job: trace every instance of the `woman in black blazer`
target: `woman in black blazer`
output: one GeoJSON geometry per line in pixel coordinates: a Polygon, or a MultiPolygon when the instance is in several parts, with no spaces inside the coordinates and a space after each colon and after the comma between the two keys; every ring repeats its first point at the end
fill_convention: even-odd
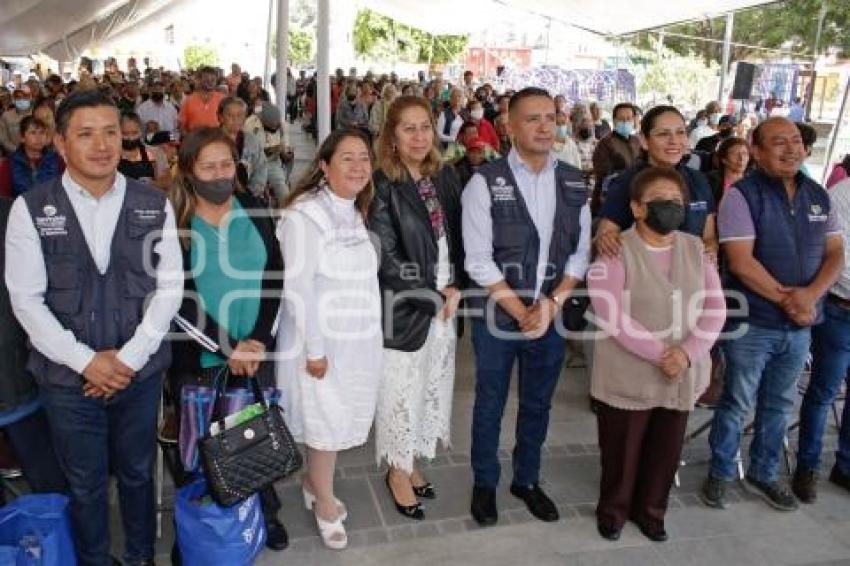
{"type": "Polygon", "coordinates": [[[455,366],[456,330],[455,317],[463,284],[463,257],[461,231],[460,184],[453,169],[442,166],[433,119],[426,100],[413,96],[401,96],[391,104],[379,141],[378,168],[374,175],[376,193],[370,210],[368,227],[379,238],[381,258],[379,278],[384,306],[384,370],[376,416],[376,447],[378,460],[386,459],[390,467],[386,482],[398,511],[408,517],[421,520],[425,514],[417,498],[435,498],[436,492],[415,467],[416,458],[434,458],[438,441],[448,445],[455,366]]]}

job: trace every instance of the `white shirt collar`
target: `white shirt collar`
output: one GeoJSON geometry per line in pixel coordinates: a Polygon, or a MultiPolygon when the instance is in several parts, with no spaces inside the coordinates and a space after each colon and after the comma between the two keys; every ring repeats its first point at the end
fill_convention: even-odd
{"type": "MultiPolygon", "coordinates": [[[[97,201],[98,199],[74,180],[67,170],[63,173],[62,180],[62,184],[69,195],[97,201]]],[[[121,173],[116,171],[115,178],[111,187],[103,194],[101,198],[110,198],[123,196],[126,188],[126,179],[121,173]]]]}
{"type": "Polygon", "coordinates": [[[554,170],[557,161],[550,151],[544,168],[539,172],[535,171],[525,163],[519,155],[515,148],[511,148],[507,157],[509,166],[515,170],[523,170],[528,173],[537,175],[536,174],[554,170]]]}

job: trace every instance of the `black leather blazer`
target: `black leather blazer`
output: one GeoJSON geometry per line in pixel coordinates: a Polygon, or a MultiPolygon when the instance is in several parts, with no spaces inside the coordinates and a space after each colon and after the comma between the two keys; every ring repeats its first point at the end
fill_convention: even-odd
{"type": "MultiPolygon", "coordinates": [[[[387,348],[404,351],[418,351],[426,341],[431,321],[443,304],[443,297],[436,289],[436,271],[438,260],[438,245],[431,226],[428,212],[415,184],[411,179],[392,181],[379,169],[374,175],[375,195],[368,217],[368,229],[379,238],[380,258],[379,281],[382,293],[384,344],[387,348]]],[[[442,167],[432,178],[445,216],[451,271],[450,285],[461,289],[466,286],[461,228],[460,184],[453,167],[442,167]]]]}

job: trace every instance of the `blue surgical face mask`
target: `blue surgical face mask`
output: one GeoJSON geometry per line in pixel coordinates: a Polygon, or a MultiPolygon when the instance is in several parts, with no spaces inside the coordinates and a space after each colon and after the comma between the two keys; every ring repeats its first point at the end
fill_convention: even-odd
{"type": "Polygon", "coordinates": [[[709,117],[711,126],[717,126],[719,123],[720,119],[722,115],[721,113],[712,113],[709,117]]]}
{"type": "Polygon", "coordinates": [[[634,124],[630,121],[615,121],[615,129],[616,133],[623,137],[627,138],[631,136],[634,132],[634,124]]]}
{"type": "Polygon", "coordinates": [[[568,125],[564,124],[565,125],[556,125],[556,137],[561,138],[567,138],[570,134],[568,125]]]}
{"type": "Polygon", "coordinates": [[[31,103],[30,99],[16,99],[15,102],[15,106],[18,111],[24,112],[30,109],[31,103]]]}

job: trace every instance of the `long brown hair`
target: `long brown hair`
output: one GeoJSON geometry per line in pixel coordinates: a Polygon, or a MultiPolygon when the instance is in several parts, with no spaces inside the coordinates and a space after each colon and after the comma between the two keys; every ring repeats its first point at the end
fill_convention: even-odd
{"type": "MultiPolygon", "coordinates": [[[[349,138],[355,138],[363,142],[367,149],[369,156],[371,169],[374,170],[374,161],[367,136],[361,130],[354,128],[342,128],[334,131],[323,141],[308,169],[296,184],[294,188],[284,199],[283,208],[287,208],[291,206],[301,197],[306,194],[319,192],[321,186],[321,182],[325,177],[324,173],[321,168],[321,163],[329,164],[336,152],[341,142],[349,138]]],[[[370,179],[365,189],[358,194],[355,200],[355,206],[365,221],[374,193],[374,187],[371,174],[370,179]]]]}
{"type": "Polygon", "coordinates": [[[377,155],[378,166],[391,181],[398,181],[409,178],[409,174],[396,149],[397,143],[395,131],[401,121],[402,113],[411,108],[421,108],[429,117],[433,133],[433,140],[431,149],[420,167],[420,174],[424,177],[431,177],[440,170],[443,164],[438,145],[436,128],[429,103],[424,98],[411,95],[397,97],[390,106],[379,137],[377,147],[377,155]]]}
{"type": "MultiPolygon", "coordinates": [[[[194,167],[202,150],[213,143],[222,143],[229,148],[235,164],[239,161],[237,146],[226,133],[219,128],[211,127],[202,127],[193,131],[184,138],[181,144],[178,155],[178,167],[175,178],[169,193],[169,197],[175,212],[176,223],[178,230],[184,231],[189,230],[192,216],[194,215],[197,197],[191,181],[193,177],[194,167]]],[[[187,250],[192,239],[187,235],[181,235],[181,242],[187,250]]],[[[242,190],[238,179],[234,179],[237,190],[242,190]]]]}

